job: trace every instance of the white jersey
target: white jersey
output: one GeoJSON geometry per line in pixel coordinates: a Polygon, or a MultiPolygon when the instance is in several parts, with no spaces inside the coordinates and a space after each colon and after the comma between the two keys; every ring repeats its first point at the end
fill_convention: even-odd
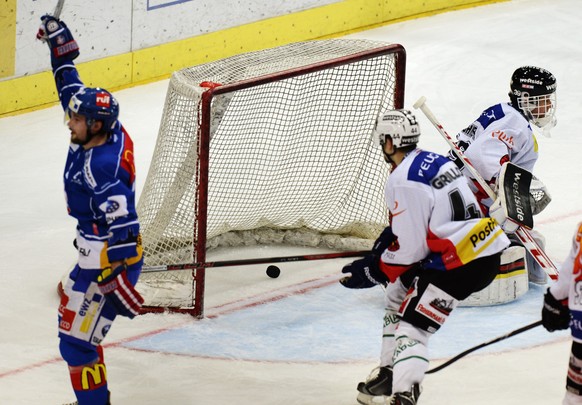
{"type": "MultiPolygon", "coordinates": [[[[458,145],[478,172],[492,187],[498,177],[502,164],[509,161],[527,170],[532,172],[538,157],[538,146],[535,136],[527,119],[516,109],[508,103],[500,103],[486,109],[479,118],[457,135],[458,145]]],[[[474,188],[479,200],[485,207],[489,207],[492,203],[483,192],[480,193],[474,188]]],[[[468,170],[464,169],[465,175],[474,180],[468,170]]]]}
{"type": "Polygon", "coordinates": [[[456,165],[444,156],[415,148],[391,173],[386,184],[385,192],[386,202],[390,212],[391,227],[398,240],[382,253],[381,268],[387,274],[401,274],[417,262],[423,261],[425,268],[440,270],[454,269],[478,258],[489,256],[500,252],[509,245],[510,241],[493,218],[483,218],[475,196],[469,187],[466,179],[456,165]]]}

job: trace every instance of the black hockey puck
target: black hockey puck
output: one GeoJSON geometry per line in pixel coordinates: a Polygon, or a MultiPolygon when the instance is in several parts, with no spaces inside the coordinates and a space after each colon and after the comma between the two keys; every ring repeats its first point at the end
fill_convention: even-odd
{"type": "Polygon", "coordinates": [[[266,274],[271,278],[275,278],[279,277],[281,271],[280,271],[279,267],[275,266],[276,265],[271,265],[267,267],[266,274]]]}

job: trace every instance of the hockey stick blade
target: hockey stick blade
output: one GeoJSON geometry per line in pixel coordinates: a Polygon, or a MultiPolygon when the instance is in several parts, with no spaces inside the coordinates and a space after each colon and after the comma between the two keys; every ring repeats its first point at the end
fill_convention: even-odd
{"type": "MultiPolygon", "coordinates": [[[[425,115],[452,149],[455,154],[463,163],[466,169],[470,171],[472,175],[491,199],[495,200],[496,196],[492,189],[471,163],[469,159],[465,156],[463,152],[456,144],[453,139],[445,130],[429,108],[426,103],[426,97],[422,96],[412,105],[416,109],[420,109],[425,115]]],[[[558,271],[556,266],[536,240],[526,228],[521,227],[517,230],[516,234],[522,242],[526,250],[531,254],[534,259],[544,270],[552,280],[556,280],[558,276],[558,271]]]]}
{"type": "Polygon", "coordinates": [[[244,259],[225,261],[204,262],[196,263],[172,265],[150,266],[144,266],[141,272],[157,272],[183,270],[198,268],[207,268],[248,265],[272,263],[278,263],[302,261],[314,260],[333,259],[337,258],[358,257],[371,253],[368,251],[351,251],[349,252],[342,252],[304,255],[280,257],[271,257],[244,259]]]}
{"type": "Polygon", "coordinates": [[[478,345],[467,350],[461,353],[450,359],[444,363],[432,369],[427,371],[426,374],[430,374],[435,373],[447,367],[452,364],[458,360],[475,351],[490,345],[501,341],[529,330],[541,325],[543,321],[539,320],[532,323],[512,331],[496,338],[478,345]]]}

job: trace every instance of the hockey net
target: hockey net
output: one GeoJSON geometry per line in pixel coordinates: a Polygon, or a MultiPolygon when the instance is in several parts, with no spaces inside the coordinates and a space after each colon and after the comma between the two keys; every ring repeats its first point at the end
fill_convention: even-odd
{"type": "Polygon", "coordinates": [[[171,77],[156,145],[147,178],[137,208],[141,222],[145,257],[144,270],[137,287],[145,298],[148,310],[172,309],[203,316],[204,271],[207,251],[222,246],[265,244],[289,244],[330,248],[339,251],[368,250],[388,221],[383,192],[388,169],[372,136],[376,117],[381,109],[402,107],[404,95],[405,51],[403,46],[364,40],[334,39],[295,43],[271,49],[244,54],[175,72],[171,77]]]}

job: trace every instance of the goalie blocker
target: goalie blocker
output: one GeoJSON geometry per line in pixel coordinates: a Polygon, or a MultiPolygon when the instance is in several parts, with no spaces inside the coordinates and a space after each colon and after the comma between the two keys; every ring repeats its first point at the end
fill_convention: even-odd
{"type": "Polygon", "coordinates": [[[528,229],[533,229],[533,216],[529,196],[530,185],[533,177],[530,172],[507,161],[502,167],[500,172],[498,197],[504,209],[507,218],[528,229]]]}
{"type": "Polygon", "coordinates": [[[498,183],[498,197],[490,208],[490,216],[496,219],[502,228],[508,233],[514,233],[521,226],[529,230],[533,229],[533,216],[542,211],[550,202],[551,198],[544,184],[532,175],[532,173],[514,164],[507,162],[501,168],[498,183]]]}

